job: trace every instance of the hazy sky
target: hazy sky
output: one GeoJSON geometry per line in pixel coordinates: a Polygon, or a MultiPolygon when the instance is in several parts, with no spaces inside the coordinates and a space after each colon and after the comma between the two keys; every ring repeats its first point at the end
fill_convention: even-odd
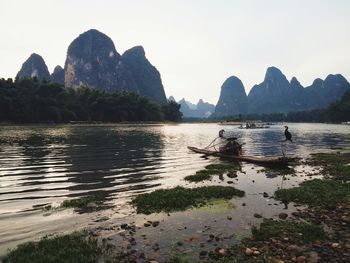
{"type": "Polygon", "coordinates": [[[135,45],[144,45],[147,58],[160,71],[167,96],[173,95],[177,100],[183,97],[194,102],[201,98],[212,103],[217,103],[221,86],[225,79],[232,75],[239,77],[244,83],[247,93],[253,85],[262,82],[267,67],[272,65],[281,69],[288,79],[295,75],[306,87],[317,77],[324,78],[330,73],[341,73],[350,81],[350,0],[178,0],[94,0],[0,0],[0,77],[14,77],[24,61],[34,52],[42,55],[50,71],[58,64],[63,66],[68,46],[79,34],[92,28],[97,29],[111,37],[115,44],[117,51],[121,53],[135,45]]]}

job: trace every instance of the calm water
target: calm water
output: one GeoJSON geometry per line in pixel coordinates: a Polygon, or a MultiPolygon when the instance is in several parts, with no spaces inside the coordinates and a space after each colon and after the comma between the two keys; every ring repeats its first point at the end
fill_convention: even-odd
{"type": "MultiPolygon", "coordinates": [[[[109,219],[113,219],[130,217],[133,211],[127,202],[135,195],[156,189],[186,184],[183,178],[201,169],[210,163],[217,162],[215,158],[204,158],[187,150],[187,146],[206,147],[217,135],[219,130],[223,128],[237,137],[246,144],[244,149],[246,154],[260,156],[273,156],[280,155],[282,146],[287,155],[306,157],[312,152],[333,150],[350,147],[350,126],[319,124],[289,124],[295,142],[281,145],[280,141],[284,139],[283,125],[273,125],[270,129],[252,130],[241,130],[234,126],[223,126],[215,124],[180,124],[178,125],[122,125],[78,126],[71,125],[53,126],[0,126],[0,254],[4,254],[6,249],[20,242],[57,231],[62,232],[93,225],[96,218],[107,215],[109,219]],[[70,210],[62,211],[48,215],[40,209],[47,204],[57,205],[67,198],[79,197],[96,193],[105,193],[106,203],[112,206],[109,210],[93,213],[79,214],[70,210]]],[[[245,203],[251,200],[251,206],[263,210],[266,202],[248,198],[263,191],[272,192],[282,183],[280,179],[268,174],[261,175],[255,171],[256,166],[249,164],[242,164],[242,169],[236,187],[246,191],[245,203]],[[250,183],[254,176],[256,184],[250,183]]],[[[175,224],[177,216],[183,218],[184,214],[175,213],[172,220],[168,221],[169,226],[175,224]]],[[[221,178],[212,183],[226,183],[221,178]]],[[[241,224],[246,219],[240,218],[236,223],[241,224]]]]}

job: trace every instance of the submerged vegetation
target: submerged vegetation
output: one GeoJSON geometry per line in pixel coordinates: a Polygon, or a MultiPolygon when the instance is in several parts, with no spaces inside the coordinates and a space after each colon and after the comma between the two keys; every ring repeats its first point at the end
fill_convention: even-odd
{"type": "Polygon", "coordinates": [[[171,101],[161,106],[147,98],[134,93],[129,93],[124,91],[106,92],[86,87],[81,87],[76,89],[70,88],[66,88],[62,85],[57,83],[51,83],[44,80],[22,78],[14,81],[11,79],[0,79],[0,121],[15,122],[58,122],[81,121],[96,121],[111,122],[134,121],[177,121],[181,120],[180,105],[175,102],[171,101]]]}
{"type": "Polygon", "coordinates": [[[244,192],[233,187],[215,186],[207,186],[190,189],[181,187],[177,187],[170,189],[162,189],[149,193],[140,195],[135,198],[132,203],[135,207],[136,205],[137,213],[141,213],[148,214],[159,212],[169,212],[185,210],[185,209],[193,207],[199,207],[204,205],[208,202],[213,199],[230,199],[236,196],[240,197],[244,196],[244,192]]]}
{"type": "Polygon", "coordinates": [[[60,210],[68,208],[72,208],[76,209],[80,211],[91,211],[103,209],[105,207],[104,203],[106,198],[105,194],[97,194],[93,195],[90,195],[79,198],[71,199],[64,200],[58,207],[52,207],[51,204],[43,207],[43,211],[47,211],[60,210]]]}
{"type": "Polygon", "coordinates": [[[276,198],[282,200],[289,202],[293,201],[294,202],[312,205],[331,206],[344,201],[350,197],[350,184],[341,182],[342,181],[329,180],[313,179],[315,180],[306,181],[302,183],[297,187],[292,188],[288,189],[281,189],[276,191],[275,194],[276,198]]]}
{"type": "Polygon", "coordinates": [[[235,177],[238,170],[239,172],[240,168],[239,163],[235,162],[237,163],[233,163],[227,164],[229,163],[223,164],[211,164],[206,166],[205,169],[198,171],[193,175],[187,176],[184,179],[191,182],[198,182],[212,179],[213,174],[214,175],[221,175],[227,172],[229,177],[235,177]]]}
{"type": "Polygon", "coordinates": [[[304,222],[284,221],[265,220],[261,223],[259,228],[253,226],[252,232],[253,238],[260,241],[267,240],[271,238],[281,237],[291,239],[292,241],[301,243],[308,242],[312,242],[316,240],[321,240],[325,238],[325,233],[323,229],[318,225],[304,222]]]}
{"type": "Polygon", "coordinates": [[[350,153],[318,153],[312,155],[311,164],[318,165],[322,166],[323,173],[324,175],[329,177],[332,179],[346,181],[344,182],[350,181],[350,153]]]}
{"type": "Polygon", "coordinates": [[[16,249],[12,250],[8,253],[8,259],[4,262],[13,263],[55,263],[59,262],[72,263],[96,263],[105,251],[106,252],[109,248],[98,244],[97,239],[91,237],[85,232],[74,232],[68,235],[58,235],[46,237],[37,242],[29,242],[19,245],[16,249]]]}
{"type": "Polygon", "coordinates": [[[103,204],[105,197],[106,196],[101,194],[99,195],[93,195],[85,196],[80,198],[64,200],[60,205],[60,208],[75,208],[84,209],[88,208],[88,206],[92,204],[96,205],[100,205],[99,206],[103,204]]]}

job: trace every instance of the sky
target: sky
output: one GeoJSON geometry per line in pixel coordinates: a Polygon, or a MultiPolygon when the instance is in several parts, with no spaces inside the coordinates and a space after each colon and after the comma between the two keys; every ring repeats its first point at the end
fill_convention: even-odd
{"type": "Polygon", "coordinates": [[[160,71],[166,95],[173,95],[177,101],[184,97],[189,101],[196,102],[200,99],[216,104],[218,100],[222,83],[233,74],[241,79],[248,94],[252,86],[263,81],[267,67],[276,66],[290,79],[295,75],[304,87],[310,85],[315,78],[324,78],[329,74],[340,73],[350,81],[350,1],[346,0],[127,0],[30,0],[0,0],[0,78],[15,77],[23,62],[34,52],[42,55],[51,73],[56,65],[64,65],[67,49],[70,43],[80,34],[92,28],[99,30],[111,38],[120,54],[133,46],[142,45],[150,62],[160,71]]]}

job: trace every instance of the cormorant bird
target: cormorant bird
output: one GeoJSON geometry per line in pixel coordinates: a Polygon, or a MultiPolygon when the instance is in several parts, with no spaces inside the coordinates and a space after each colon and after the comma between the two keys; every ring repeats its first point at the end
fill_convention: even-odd
{"type": "Polygon", "coordinates": [[[292,142],[292,135],[288,130],[288,126],[284,126],[285,128],[285,132],[284,133],[286,138],[286,142],[288,140],[292,142]]]}

